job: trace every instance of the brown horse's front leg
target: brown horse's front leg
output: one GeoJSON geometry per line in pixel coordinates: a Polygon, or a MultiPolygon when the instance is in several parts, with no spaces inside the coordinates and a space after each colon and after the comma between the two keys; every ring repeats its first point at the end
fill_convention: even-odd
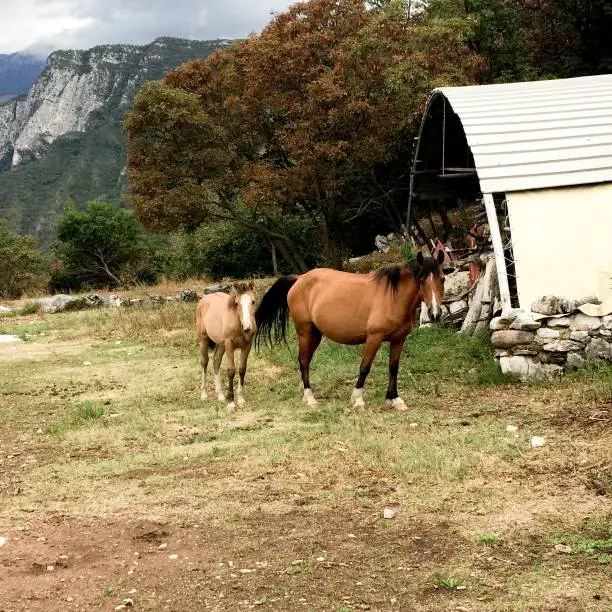
{"type": "Polygon", "coordinates": [[[398,410],[407,410],[407,407],[403,399],[398,395],[397,386],[397,378],[401,353],[405,342],[405,336],[400,340],[391,342],[390,346],[389,365],[389,379],[386,397],[387,403],[395,409],[398,410]]]}
{"type": "Polygon", "coordinates": [[[227,363],[228,387],[228,408],[231,409],[235,408],[234,393],[234,379],[236,370],[235,365],[234,346],[230,339],[225,341],[225,351],[227,363]]]}
{"type": "Polygon", "coordinates": [[[358,380],[351,396],[351,400],[354,408],[362,408],[366,405],[363,399],[363,388],[367,377],[370,371],[372,363],[378,351],[383,340],[383,335],[373,335],[367,337],[361,362],[360,367],[358,380]]]}

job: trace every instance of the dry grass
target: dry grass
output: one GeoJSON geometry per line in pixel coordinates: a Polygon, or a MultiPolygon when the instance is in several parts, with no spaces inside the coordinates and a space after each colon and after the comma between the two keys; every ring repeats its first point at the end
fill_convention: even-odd
{"type": "Polygon", "coordinates": [[[423,330],[411,338],[400,374],[401,391],[410,409],[406,414],[383,410],[386,354],[378,357],[366,390],[367,411],[354,414],[346,409],[358,362],[359,348],[323,344],[315,359],[312,376],[315,395],[324,401],[313,410],[300,404],[293,346],[252,356],[247,377],[247,408],[230,414],[216,402],[198,400],[199,374],[193,335],[193,305],[175,304],[143,309],[110,309],[9,321],[1,331],[28,329],[19,348],[2,347],[0,358],[0,463],[0,534],[20,538],[2,560],[11,573],[5,590],[17,609],[45,610],[63,607],[58,594],[67,584],[25,570],[46,552],[37,533],[69,547],[68,555],[76,555],[88,543],[103,552],[90,563],[65,569],[64,577],[81,576],[77,592],[85,608],[119,603],[103,594],[110,584],[118,594],[137,583],[142,609],[229,610],[245,608],[347,610],[607,610],[612,606],[611,567],[602,548],[590,555],[589,543],[612,537],[609,483],[612,402],[610,366],[594,369],[549,384],[519,385],[505,379],[490,364],[486,344],[442,330],[423,330]],[[143,572],[131,575],[113,558],[128,559],[140,549],[143,572]],[[184,562],[172,565],[157,547],[166,539],[184,562]],[[531,435],[546,435],[547,446],[532,451],[529,442],[531,435]],[[554,546],[562,541],[571,546],[571,554],[556,553],[554,546]],[[384,507],[394,508],[394,520],[380,518],[384,507]],[[505,431],[509,423],[520,426],[516,436],[505,431]]]}

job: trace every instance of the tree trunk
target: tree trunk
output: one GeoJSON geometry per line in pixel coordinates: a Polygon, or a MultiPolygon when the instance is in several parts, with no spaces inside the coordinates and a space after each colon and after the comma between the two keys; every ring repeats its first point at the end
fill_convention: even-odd
{"type": "Polygon", "coordinates": [[[343,270],[343,250],[341,244],[341,239],[338,235],[338,233],[323,212],[321,215],[321,231],[324,242],[324,255],[326,265],[339,270],[343,270]]]}
{"type": "Polygon", "coordinates": [[[271,252],[272,260],[273,274],[277,277],[279,273],[278,271],[278,267],[276,249],[274,242],[271,242],[271,252]]]}

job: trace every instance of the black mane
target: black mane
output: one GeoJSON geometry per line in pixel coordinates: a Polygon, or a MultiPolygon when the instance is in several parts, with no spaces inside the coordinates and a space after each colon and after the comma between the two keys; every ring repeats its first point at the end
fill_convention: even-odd
{"type": "Polygon", "coordinates": [[[398,287],[402,270],[408,269],[412,276],[420,283],[431,273],[437,272],[439,268],[439,264],[434,258],[426,257],[420,265],[416,258],[402,265],[391,265],[380,268],[375,273],[374,278],[375,282],[380,282],[385,281],[392,292],[396,292],[398,287]]]}

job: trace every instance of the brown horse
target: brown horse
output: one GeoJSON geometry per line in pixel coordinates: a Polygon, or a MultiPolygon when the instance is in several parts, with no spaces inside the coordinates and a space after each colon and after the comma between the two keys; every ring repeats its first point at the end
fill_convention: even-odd
{"type": "Polygon", "coordinates": [[[200,359],[202,369],[201,392],[201,399],[207,399],[206,380],[209,347],[215,349],[213,358],[215,390],[218,401],[225,401],[221,383],[220,368],[224,353],[227,357],[228,391],[228,405],[230,409],[235,407],[234,394],[234,386],[235,366],[234,353],[237,348],[241,349],[237,403],[240,405],[244,404],[243,391],[245,380],[247,361],[256,329],[254,314],[254,303],[253,284],[240,284],[233,285],[229,294],[220,292],[205,295],[199,302],[196,311],[196,325],[200,359]]]}
{"type": "Polygon", "coordinates": [[[444,287],[444,274],[441,267],[445,254],[440,250],[435,258],[425,258],[419,253],[416,259],[405,265],[390,266],[369,274],[357,274],[328,269],[314,269],[302,275],[292,275],[279,278],[265,294],[256,311],[257,330],[256,341],[258,346],[263,336],[268,342],[285,340],[287,318],[289,311],[296,327],[299,346],[299,364],[304,392],[303,399],[309,405],[315,405],[316,401],[310,388],[309,373],[310,362],[323,336],[342,344],[365,344],[356,386],[350,399],[355,407],[364,407],[363,387],[375,356],[382,342],[390,342],[389,379],[386,397],[389,404],[400,411],[407,408],[397,391],[397,377],[400,357],[406,336],[412,329],[420,302],[426,303],[430,320],[439,320],[444,287]]]}

